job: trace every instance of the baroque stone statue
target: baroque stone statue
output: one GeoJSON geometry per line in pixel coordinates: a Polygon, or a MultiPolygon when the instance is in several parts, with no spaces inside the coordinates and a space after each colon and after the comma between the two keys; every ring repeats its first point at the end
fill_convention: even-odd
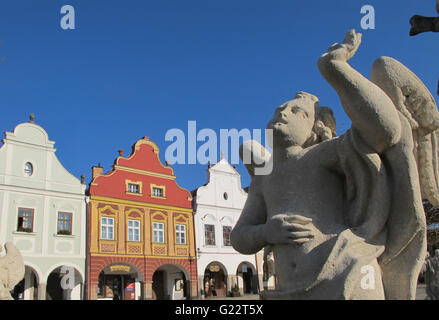
{"type": "MultiPolygon", "coordinates": [[[[342,44],[334,44],[318,59],[318,66],[322,75],[336,91],[343,107],[352,122],[351,128],[344,134],[337,137],[335,131],[335,120],[331,110],[320,105],[317,97],[300,91],[293,100],[278,107],[266,128],[273,130],[272,155],[255,141],[245,142],[240,151],[243,160],[250,153],[252,162],[245,164],[252,178],[245,207],[231,234],[232,246],[242,254],[253,254],[268,246],[273,250],[276,274],[276,290],[262,292],[261,299],[415,299],[417,279],[426,256],[426,226],[419,173],[432,172],[432,167],[437,161],[437,153],[432,152],[432,142],[426,138],[439,127],[439,114],[434,100],[429,91],[413,73],[395,59],[383,56],[374,62],[370,81],[349,65],[348,61],[356,52],[361,42],[361,35],[351,29],[342,44]],[[257,175],[254,170],[260,163],[260,159],[272,162],[272,172],[265,175],[257,175]]],[[[431,180],[431,188],[437,188],[437,181],[431,180]]],[[[428,191],[422,190],[423,194],[432,195],[428,191]]]]}
{"type": "MultiPolygon", "coordinates": [[[[13,300],[10,291],[24,278],[25,269],[22,257],[18,249],[11,243],[6,243],[5,246],[6,250],[6,254],[2,258],[0,255],[0,300],[13,300]]],[[[0,253],[2,250],[2,246],[0,246],[0,253]]]]}

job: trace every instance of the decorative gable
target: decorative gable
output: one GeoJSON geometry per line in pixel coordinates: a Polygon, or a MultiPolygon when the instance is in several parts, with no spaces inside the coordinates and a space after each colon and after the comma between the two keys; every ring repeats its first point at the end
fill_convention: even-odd
{"type": "Polygon", "coordinates": [[[192,208],[191,202],[192,198],[189,191],[178,186],[172,167],[164,166],[159,159],[159,149],[155,143],[150,141],[148,137],[144,137],[133,145],[131,155],[124,157],[122,149],[114,162],[113,169],[105,174],[98,168],[94,168],[95,175],[90,184],[89,192],[91,196],[100,196],[127,200],[144,202],[169,206],[174,206],[186,208],[192,208]],[[154,192],[154,186],[159,186],[163,191],[162,196],[157,196],[154,192]]]}

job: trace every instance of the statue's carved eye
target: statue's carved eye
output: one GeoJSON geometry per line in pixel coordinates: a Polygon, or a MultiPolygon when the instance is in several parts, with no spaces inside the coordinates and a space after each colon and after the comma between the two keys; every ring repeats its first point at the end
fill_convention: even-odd
{"type": "Polygon", "coordinates": [[[308,112],[307,112],[301,108],[299,107],[293,107],[291,110],[293,114],[299,114],[305,119],[309,118],[309,116],[308,112]]]}

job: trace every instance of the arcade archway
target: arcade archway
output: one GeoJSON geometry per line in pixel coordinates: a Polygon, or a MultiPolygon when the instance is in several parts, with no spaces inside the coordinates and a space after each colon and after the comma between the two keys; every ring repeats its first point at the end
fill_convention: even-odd
{"type": "Polygon", "coordinates": [[[76,268],[69,266],[60,266],[52,270],[47,279],[46,296],[46,300],[81,300],[83,291],[83,279],[81,274],[76,268]]]}
{"type": "Polygon", "coordinates": [[[161,266],[157,268],[153,275],[152,280],[153,299],[162,300],[177,300],[190,299],[190,290],[189,286],[190,282],[190,278],[188,273],[182,266],[174,264],[167,264],[161,266]]]}
{"type": "Polygon", "coordinates": [[[130,264],[120,263],[117,263],[106,266],[99,275],[98,282],[98,290],[97,294],[99,300],[139,300],[143,299],[143,288],[142,284],[144,280],[142,272],[136,267],[130,264]]]}
{"type": "Polygon", "coordinates": [[[209,263],[205,269],[203,282],[204,290],[206,297],[225,297],[227,294],[227,272],[225,268],[221,263],[216,261],[209,263]]]}
{"type": "Polygon", "coordinates": [[[258,294],[258,285],[257,272],[255,267],[251,263],[247,262],[242,262],[237,269],[237,276],[239,288],[242,294],[258,294]]]}
{"type": "Polygon", "coordinates": [[[11,293],[12,297],[16,300],[38,300],[38,292],[39,280],[38,273],[31,267],[25,264],[25,271],[24,278],[16,285],[11,293]]]}

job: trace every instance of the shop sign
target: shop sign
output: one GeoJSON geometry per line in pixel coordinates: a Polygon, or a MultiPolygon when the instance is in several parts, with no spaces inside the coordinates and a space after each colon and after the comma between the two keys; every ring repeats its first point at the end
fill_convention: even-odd
{"type": "Polygon", "coordinates": [[[212,265],[209,267],[209,271],[214,272],[219,272],[221,268],[217,265],[212,265]]]}
{"type": "Polygon", "coordinates": [[[122,265],[112,265],[114,266],[110,266],[110,272],[115,272],[120,271],[127,272],[129,273],[131,269],[130,266],[122,265]]]}

